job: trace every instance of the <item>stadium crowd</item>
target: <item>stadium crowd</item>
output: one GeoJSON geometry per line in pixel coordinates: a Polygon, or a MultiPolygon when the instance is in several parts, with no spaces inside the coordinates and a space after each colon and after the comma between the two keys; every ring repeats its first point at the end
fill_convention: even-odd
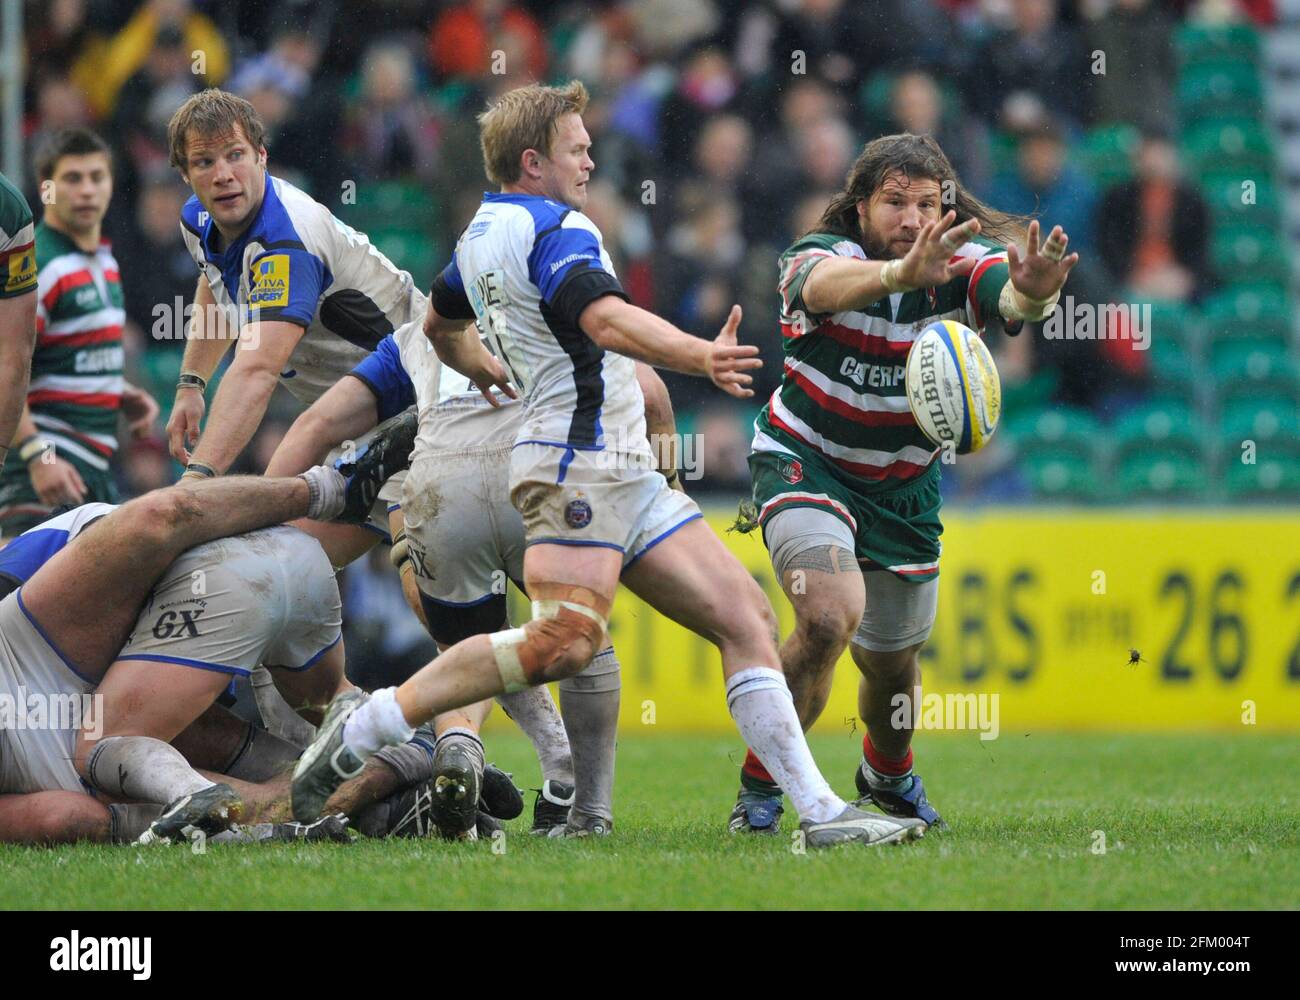
{"type": "MultiPolygon", "coordinates": [[[[115,191],[105,228],[121,266],[127,318],[128,372],[168,409],[182,348],[172,310],[193,297],[195,274],[176,221],[189,192],[167,162],[166,121],[187,95],[217,84],[251,100],[270,126],[270,166],[361,229],[426,287],[485,189],[473,116],[493,97],[525,81],[583,78],[594,96],[588,115],[597,166],[589,207],[633,299],[691,331],[717,329],[733,301],[745,307],[741,338],[761,345],[766,362],[755,400],[764,400],[780,379],[781,353],[776,321],[776,255],[813,225],[866,138],[901,130],[935,134],[970,189],[996,207],[1062,224],[1083,256],[1068,289],[1077,302],[1155,301],[1171,309],[1205,306],[1223,280],[1211,256],[1216,220],[1180,140],[1194,122],[1179,101],[1178,33],[1200,25],[1267,26],[1276,14],[1268,0],[869,0],[654,0],[574,3],[288,0],[274,4],[193,0],[52,0],[26,4],[25,137],[30,151],[61,126],[88,125],[107,137],[114,150],[115,191]]],[[[1136,351],[1134,340],[1052,340],[1032,328],[1019,338],[992,337],[1011,417],[1059,408],[1109,425],[1152,397],[1154,351],[1136,351]]],[[[733,495],[748,492],[747,447],[754,408],[738,408],[705,382],[666,374],[682,431],[699,433],[704,478],[692,487],[733,495]]],[[[1054,494],[1051,475],[1021,463],[1012,432],[948,477],[947,490],[969,499],[1013,500],[1054,494]]],[[[124,447],[117,472],[127,496],[170,481],[179,473],[159,436],[124,447]]],[[[273,412],[240,464],[259,471],[288,423],[273,412]]],[[[32,206],[41,204],[35,176],[21,179],[32,206]]]]}

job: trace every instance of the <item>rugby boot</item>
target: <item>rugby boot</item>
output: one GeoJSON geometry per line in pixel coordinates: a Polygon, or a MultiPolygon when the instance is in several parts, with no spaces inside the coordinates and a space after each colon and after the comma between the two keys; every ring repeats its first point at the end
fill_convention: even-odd
{"type": "Polygon", "coordinates": [[[927,826],[921,819],[909,818],[899,819],[863,812],[851,805],[846,805],[843,811],[833,819],[822,823],[801,822],[800,827],[805,836],[805,845],[814,848],[822,848],[851,843],[859,843],[869,846],[903,842],[923,837],[927,826]]]}
{"type": "Polygon", "coordinates": [[[352,688],[337,695],[331,703],[314,740],[300,758],[294,772],[291,789],[292,812],[297,821],[307,823],[319,818],[328,799],[343,782],[360,774],[364,767],[364,761],[357,757],[343,742],[344,724],[354,711],[371,697],[360,689],[352,688]]]}
{"type": "Polygon", "coordinates": [[[534,835],[549,836],[551,829],[564,826],[567,822],[574,799],[575,787],[571,785],[548,779],[537,793],[534,808],[533,824],[529,832],[534,835]]]}
{"type": "Polygon", "coordinates": [[[902,793],[872,788],[860,764],[855,773],[855,784],[861,796],[856,804],[863,805],[873,802],[886,814],[898,818],[914,817],[923,820],[927,826],[940,831],[949,830],[948,825],[928,802],[920,775],[912,774],[911,786],[902,793]]]}
{"type": "Polygon", "coordinates": [[[379,492],[387,481],[396,473],[408,467],[418,428],[418,416],[415,406],[410,408],[380,424],[357,443],[355,452],[348,461],[336,460],[333,467],[346,479],[344,510],[333,519],[338,522],[361,524],[367,521],[379,492]]]}
{"type": "Polygon", "coordinates": [[[197,833],[210,837],[229,829],[243,805],[241,798],[229,785],[218,783],[196,792],[182,796],[167,805],[163,812],[137,840],[138,845],[166,842],[179,843],[187,842],[197,833]]]}

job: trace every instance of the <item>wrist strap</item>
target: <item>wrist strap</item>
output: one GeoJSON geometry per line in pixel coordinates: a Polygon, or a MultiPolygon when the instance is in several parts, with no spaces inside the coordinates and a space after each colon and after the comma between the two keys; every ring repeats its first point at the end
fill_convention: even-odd
{"type": "Polygon", "coordinates": [[[19,458],[24,464],[28,464],[48,451],[53,451],[54,444],[35,433],[21,441],[18,446],[19,458]]]}
{"type": "Polygon", "coordinates": [[[192,461],[186,466],[185,475],[194,475],[205,479],[217,477],[217,473],[211,466],[198,462],[192,461]]]}
{"type": "Polygon", "coordinates": [[[177,388],[195,388],[202,392],[206,391],[207,381],[203,377],[194,372],[182,371],[178,377],[177,388]]]}
{"type": "Polygon", "coordinates": [[[893,259],[886,262],[882,267],[880,273],[880,281],[889,293],[894,294],[909,291],[904,288],[897,277],[897,273],[901,266],[901,260],[893,259]]]}

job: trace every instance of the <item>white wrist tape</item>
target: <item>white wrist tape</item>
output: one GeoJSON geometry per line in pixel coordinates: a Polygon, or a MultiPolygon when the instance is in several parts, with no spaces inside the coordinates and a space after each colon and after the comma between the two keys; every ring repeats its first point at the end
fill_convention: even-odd
{"type": "Polygon", "coordinates": [[[1016,290],[1010,279],[1003,287],[999,300],[999,311],[1004,319],[1015,322],[1021,320],[1038,321],[1044,319],[1052,313],[1059,299],[1060,293],[1059,289],[1046,300],[1031,300],[1016,290]]]}

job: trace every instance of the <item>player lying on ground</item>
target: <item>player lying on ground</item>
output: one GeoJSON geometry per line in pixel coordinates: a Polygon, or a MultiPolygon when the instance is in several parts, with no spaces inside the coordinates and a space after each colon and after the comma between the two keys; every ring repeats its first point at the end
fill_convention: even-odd
{"type": "MultiPolygon", "coordinates": [[[[1064,256],[1069,237],[1057,226],[1040,251],[1039,228],[981,204],[961,186],[940,147],[929,137],[896,134],[868,143],[815,230],[798,239],[781,257],[779,290],[785,363],[783,382],[758,418],[750,460],[759,523],[778,578],[796,613],[795,630],[781,647],[781,658],[803,727],[811,727],[828,701],[835,664],[847,645],[860,672],[858,711],[866,726],[861,764],[854,774],[858,790],[887,813],[941,823],[912,767],[911,737],[921,677],[919,655],[935,620],[938,592],[940,451],[921,433],[909,408],[902,371],[911,343],[930,322],[951,318],[980,331],[995,317],[1017,332],[1021,321],[1049,314],[1078,255],[1064,256]],[[897,726],[899,695],[909,707],[897,726]]],[[[751,749],[744,764],[730,829],[777,832],[783,788],[751,749]]]]}
{"type": "Polygon", "coordinates": [[[317,817],[333,787],[361,770],[365,759],[382,746],[408,739],[412,726],[449,709],[501,693],[575,675],[603,646],[610,607],[620,580],[652,606],[714,642],[721,651],[729,707],[743,735],[795,799],[809,844],[894,842],[921,835],[924,823],[863,814],[837,797],[815,767],[779,666],[773,613],[757,584],[702,520],[698,507],[654,471],[632,358],[707,378],[734,396],[747,398],[757,348],[737,346],[738,307],[714,342],[697,339],[627,302],[596,228],[581,212],[592,163],[581,117],[588,95],[580,82],[561,88],[530,86],[508,92],[480,119],[487,174],[503,191],[487,197],[435,284],[427,325],[439,357],[494,401],[494,385],[514,396],[508,382],[519,384],[526,405],[511,457],[511,500],[523,517],[527,543],[523,582],[532,600],[533,620],[521,627],[459,642],[400,687],[381,690],[368,699],[346,693],[336,700],[294,775],[294,815],[317,817]],[[491,342],[492,353],[463,324],[475,318],[491,342]]]}
{"type": "MultiPolygon", "coordinates": [[[[26,688],[76,697],[93,693],[128,642],[152,588],[178,556],[195,546],[309,514],[325,517],[354,512],[363,501],[359,498],[385,470],[363,455],[350,481],[332,469],[316,468],[297,478],[266,480],[243,477],[200,486],[184,484],[151,493],[109,513],[40,565],[28,580],[0,603],[0,677],[14,702],[26,688]]],[[[17,727],[0,733],[6,742],[4,792],[23,792],[55,786],[76,789],[80,783],[63,781],[73,755],[72,733],[17,727]]],[[[78,762],[93,786],[116,798],[169,801],[159,793],[140,796],[122,786],[137,778],[114,754],[135,745],[129,738],[102,739],[93,753],[78,762]]],[[[188,631],[197,617],[188,605],[174,609],[158,607],[159,614],[175,611],[161,626],[188,631]]]]}
{"type": "MultiPolygon", "coordinates": [[[[322,551],[316,541],[290,527],[277,527],[206,543],[186,552],[170,566],[148,596],[139,624],[97,691],[93,734],[48,728],[6,747],[0,767],[5,776],[0,797],[0,839],[32,842],[136,837],[150,823],[151,838],[175,839],[195,828],[215,834],[237,809],[240,819],[284,820],[288,815],[288,768],[302,749],[213,706],[206,690],[196,691],[196,673],[225,686],[224,675],[244,671],[243,663],[278,660],[331,638],[303,677],[293,677],[282,691],[319,719],[318,707],[344,684],[338,646],[338,593],[322,551]],[[97,739],[123,737],[120,753],[130,774],[129,802],[106,804],[84,795],[74,761],[83,761],[97,739]],[[154,651],[140,652],[143,629],[154,651]],[[235,617],[231,603],[250,603],[235,617]]],[[[423,819],[430,795],[416,785],[430,780],[432,750],[426,735],[419,733],[412,743],[392,748],[377,768],[389,774],[348,791],[348,813],[366,833],[382,835],[423,819]]],[[[0,586],[5,594],[17,589],[79,533],[117,509],[107,504],[88,504],[53,519],[19,537],[0,556],[0,586]]],[[[523,805],[506,776],[493,768],[484,798],[498,818],[512,818],[523,805]]],[[[20,676],[23,691],[57,697],[57,673],[34,671],[20,676]]],[[[279,838],[304,834],[294,823],[257,832],[279,838]]],[[[343,827],[337,823],[322,832],[339,836],[343,827]]]]}
{"type": "MultiPolygon", "coordinates": [[[[399,509],[406,519],[404,532],[394,528],[394,558],[424,623],[442,651],[469,636],[507,628],[505,582],[522,580],[524,533],[521,519],[509,502],[508,464],[523,408],[518,402],[501,395],[495,408],[459,374],[436,365],[441,377],[427,378],[429,342],[420,329],[405,325],[305,412],[287,433],[270,465],[281,472],[314,464],[328,450],[363,433],[413,402],[420,410],[420,430],[399,509]]],[[[580,673],[559,683],[565,720],[557,733],[554,707],[545,686],[497,696],[506,711],[532,739],[542,765],[543,784],[536,803],[534,832],[602,833],[611,830],[614,757],[619,699],[619,667],[612,647],[607,647],[580,673]]],[[[490,700],[436,718],[439,741],[435,775],[444,765],[463,774],[463,759],[481,769],[482,751],[475,734],[486,716],[490,700]]],[[[647,425],[653,440],[672,443],[676,432],[666,387],[649,366],[638,365],[637,378],[646,402],[647,425]]],[[[434,812],[447,825],[458,821],[441,807],[434,812]]]]}

